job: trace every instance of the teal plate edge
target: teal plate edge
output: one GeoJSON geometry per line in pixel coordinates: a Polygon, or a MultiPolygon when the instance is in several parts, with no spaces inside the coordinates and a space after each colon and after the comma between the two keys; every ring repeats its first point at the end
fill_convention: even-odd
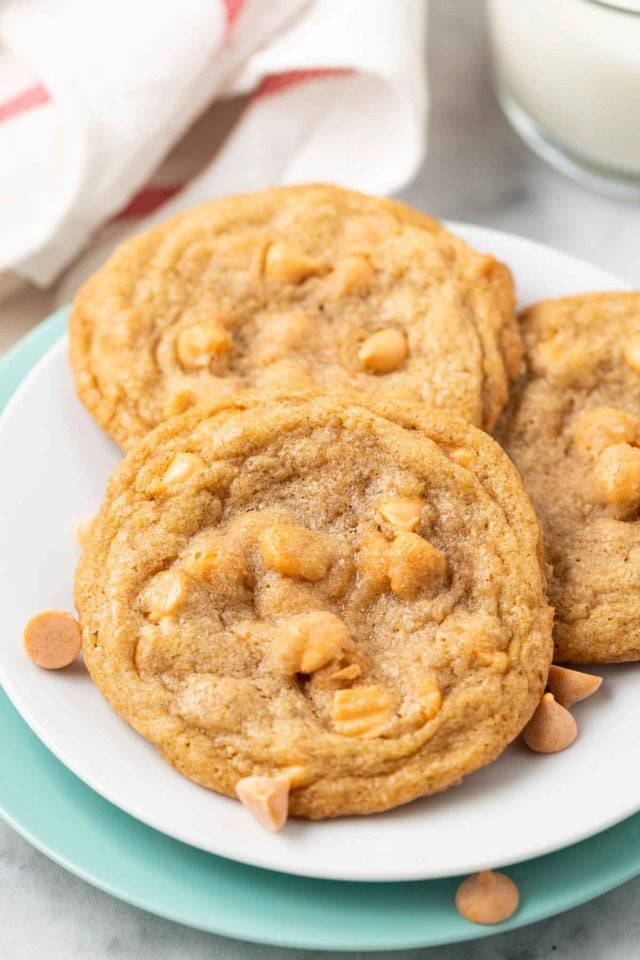
{"type": "MultiPolygon", "coordinates": [[[[519,886],[522,905],[511,920],[497,927],[478,927],[462,919],[454,908],[454,895],[460,878],[402,883],[352,883],[306,879],[250,867],[220,858],[179,842],[140,823],[96,794],[54,757],[25,724],[4,693],[0,691],[0,769],[9,773],[0,780],[0,813],[13,828],[44,854],[81,878],[112,895],[155,914],[195,928],[243,940],[286,947],[348,951],[409,949],[463,941],[523,926],[580,905],[640,874],[640,813],[598,835],[556,853],[513,866],[506,870],[519,886]]],[[[30,333],[0,361],[0,408],[4,406],[30,369],[65,330],[68,310],[60,310],[30,333]]]]}

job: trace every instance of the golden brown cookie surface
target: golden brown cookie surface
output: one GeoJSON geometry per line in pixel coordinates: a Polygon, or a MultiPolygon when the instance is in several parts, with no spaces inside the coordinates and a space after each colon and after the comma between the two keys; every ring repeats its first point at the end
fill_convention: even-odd
{"type": "Polygon", "coordinates": [[[640,293],[610,292],[540,302],[523,313],[522,322],[528,370],[514,388],[513,397],[497,433],[521,473],[543,524],[547,557],[553,568],[549,586],[551,604],[557,609],[554,633],[558,660],[589,663],[640,659],[640,435],[640,293]]]}
{"type": "Polygon", "coordinates": [[[521,347],[515,324],[513,286],[508,269],[491,257],[477,254],[432,219],[403,205],[330,186],[317,185],[276,189],[211,201],[124,243],[77,295],[71,319],[71,356],[80,398],[99,422],[126,449],[158,423],[198,402],[210,402],[243,387],[305,388],[317,384],[331,389],[354,388],[376,393],[383,389],[453,411],[490,430],[506,401],[508,380],[517,370],[521,347]]]}
{"type": "Polygon", "coordinates": [[[175,418],[144,438],[112,475],[104,504],[93,524],[77,574],[76,591],[87,667],[111,705],[187,777],[231,796],[242,778],[291,776],[290,809],[294,815],[317,818],[382,810],[447,787],[494,758],[517,735],[541,699],[551,655],[550,612],[545,599],[539,526],[515,470],[493,440],[461,419],[359,395],[257,394],[238,396],[175,418]]]}

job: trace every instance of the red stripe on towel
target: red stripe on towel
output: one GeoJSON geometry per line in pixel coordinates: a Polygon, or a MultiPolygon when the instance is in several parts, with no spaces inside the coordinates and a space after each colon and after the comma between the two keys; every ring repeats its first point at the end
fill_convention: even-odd
{"type": "Polygon", "coordinates": [[[342,68],[313,68],[315,69],[296,70],[275,74],[265,77],[257,89],[254,96],[258,97],[270,95],[312,80],[347,76],[353,73],[352,69],[342,68]]]}
{"type": "Polygon", "coordinates": [[[142,217],[151,214],[180,191],[185,184],[162,186],[149,186],[142,188],[113,219],[118,220],[142,217]]]}
{"type": "Polygon", "coordinates": [[[50,95],[46,88],[42,85],[37,85],[28,88],[3,103],[0,103],[0,123],[36,107],[47,103],[51,101],[50,95]]]}
{"type": "Polygon", "coordinates": [[[240,14],[245,4],[245,0],[222,0],[225,11],[228,26],[231,26],[240,14]]]}

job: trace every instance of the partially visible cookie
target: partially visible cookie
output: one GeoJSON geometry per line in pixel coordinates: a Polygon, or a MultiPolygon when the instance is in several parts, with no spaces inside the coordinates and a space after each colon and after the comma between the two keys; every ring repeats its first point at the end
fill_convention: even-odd
{"type": "Polygon", "coordinates": [[[126,449],[160,422],[198,402],[211,402],[242,387],[305,388],[316,383],[330,389],[353,388],[375,393],[385,389],[401,398],[425,401],[457,413],[490,430],[507,400],[508,380],[516,374],[522,350],[515,322],[513,285],[508,269],[492,257],[478,254],[432,219],[400,204],[330,186],[312,185],[276,189],[213,200],[124,243],[77,295],[71,318],[71,358],[80,398],[100,424],[126,449]]]}
{"type": "Polygon", "coordinates": [[[417,405],[392,403],[357,394],[259,393],[236,396],[176,417],[146,436],[112,474],[103,506],[93,522],[77,572],[75,594],[81,622],[85,663],[115,711],[151,741],[179,771],[206,787],[243,799],[273,830],[284,822],[287,793],[292,814],[313,819],[383,810],[448,787],[497,756],[529,720],[543,693],[551,655],[551,614],[546,602],[540,528],[515,469],[493,439],[465,421],[417,405]],[[281,783],[277,810],[268,809],[265,785],[281,783]]]}
{"type": "Polygon", "coordinates": [[[553,568],[549,586],[550,600],[556,611],[554,634],[557,660],[582,663],[640,660],[640,344],[640,292],[615,292],[584,295],[540,302],[522,315],[527,371],[514,389],[512,400],[496,433],[521,473],[543,525],[547,557],[553,568]]]}

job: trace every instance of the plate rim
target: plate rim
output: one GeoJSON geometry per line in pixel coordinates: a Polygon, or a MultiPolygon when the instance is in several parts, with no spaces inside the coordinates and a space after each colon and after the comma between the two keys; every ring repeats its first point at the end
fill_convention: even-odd
{"type": "MultiPolygon", "coordinates": [[[[19,383],[9,398],[7,409],[11,408],[38,367],[49,362],[55,351],[59,351],[69,308],[65,306],[56,311],[51,317],[33,330],[0,360],[0,380],[5,369],[15,358],[18,363],[29,351],[32,343],[36,344],[37,335],[51,328],[52,334],[41,347],[36,345],[39,354],[35,362],[25,368],[19,383]]],[[[449,224],[453,229],[472,237],[472,243],[489,245],[492,237],[536,250],[544,255],[553,254],[555,258],[580,268],[586,267],[607,282],[610,288],[625,286],[622,282],[606,271],[585,261],[539,242],[482,226],[459,223],[449,224]]],[[[426,879],[415,872],[395,872],[395,876],[380,877],[374,875],[367,877],[349,875],[348,871],[323,872],[307,872],[297,871],[299,876],[314,877],[321,879],[336,879],[342,882],[364,882],[368,883],[417,881],[426,879]]],[[[86,781],[79,770],[76,774],[74,763],[68,764],[66,755],[63,751],[55,750],[55,756],[89,787],[131,816],[153,829],[162,830],[162,826],[155,826],[152,817],[141,818],[138,812],[131,812],[129,807],[111,799],[110,794],[86,781]]],[[[274,864],[273,860],[262,857],[241,858],[235,852],[226,852],[216,854],[234,861],[267,870],[292,872],[291,864],[281,867],[274,864]]],[[[627,810],[601,820],[597,832],[602,832],[636,812],[638,808],[635,804],[632,811],[627,810]]],[[[27,709],[25,716],[32,730],[49,750],[48,738],[42,734],[39,722],[32,727],[30,713],[27,709]]],[[[536,851],[536,856],[542,856],[565,847],[557,847],[555,841],[548,848],[536,851]]],[[[572,845],[595,834],[585,831],[576,834],[571,840],[572,845]]],[[[196,846],[190,838],[181,837],[178,830],[171,835],[178,841],[196,846]]],[[[523,852],[519,853],[516,860],[502,861],[509,863],[522,862],[523,852]]],[[[2,406],[2,386],[0,382],[0,406],[2,406]]]]}

